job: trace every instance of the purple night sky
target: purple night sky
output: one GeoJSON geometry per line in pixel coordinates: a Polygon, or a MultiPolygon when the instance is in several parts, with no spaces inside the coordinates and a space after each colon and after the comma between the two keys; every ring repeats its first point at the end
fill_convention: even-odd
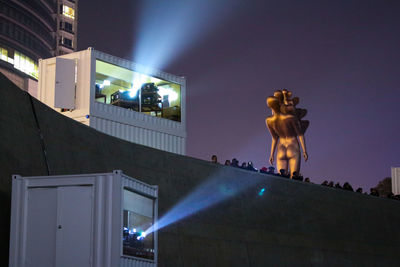
{"type": "Polygon", "coordinates": [[[90,46],[107,53],[161,69],[167,72],[187,77],[187,155],[209,161],[212,154],[217,154],[220,162],[236,157],[240,162],[252,160],[256,167],[268,166],[271,138],[265,124],[265,118],[271,114],[265,102],[266,97],[273,94],[276,89],[287,88],[300,98],[299,108],[307,108],[310,125],[305,136],[310,161],[302,164],[302,174],[316,184],[328,179],[342,184],[347,180],[355,189],[360,186],[367,191],[385,177],[390,176],[390,166],[400,166],[400,111],[399,107],[400,89],[400,2],[387,0],[373,1],[297,1],[276,1],[204,0],[200,1],[154,0],[133,1],[129,0],[79,1],[78,49],[83,50],[90,46]]]}

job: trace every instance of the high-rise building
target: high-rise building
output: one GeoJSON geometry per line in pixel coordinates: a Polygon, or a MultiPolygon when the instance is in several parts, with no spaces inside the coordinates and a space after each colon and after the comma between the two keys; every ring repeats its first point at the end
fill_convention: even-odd
{"type": "Polygon", "coordinates": [[[38,60],[64,54],[66,54],[76,51],[77,41],[77,12],[78,0],[0,0],[0,71],[22,89],[30,92],[34,94],[37,89],[38,67],[38,60]]]}
{"type": "MultiPolygon", "coordinates": [[[[57,27],[56,38],[57,38],[55,55],[61,55],[70,53],[76,51],[77,47],[77,30],[78,18],[77,16],[78,0],[57,0],[58,10],[56,17],[57,23],[57,27]]],[[[55,1],[53,0],[46,0],[49,1],[55,1]]]]}

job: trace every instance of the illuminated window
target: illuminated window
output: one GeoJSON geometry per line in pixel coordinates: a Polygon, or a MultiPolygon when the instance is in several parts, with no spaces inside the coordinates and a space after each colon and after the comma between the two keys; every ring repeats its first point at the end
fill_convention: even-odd
{"type": "Polygon", "coordinates": [[[0,47],[0,59],[9,63],[14,64],[14,59],[10,57],[9,56],[8,50],[4,48],[0,47]]]}
{"type": "Polygon", "coordinates": [[[134,192],[124,189],[123,196],[123,254],[125,255],[138,257],[153,260],[154,258],[154,235],[150,230],[154,223],[154,199],[149,198],[134,192]]]}
{"type": "Polygon", "coordinates": [[[5,49],[0,47],[0,56],[1,60],[6,61],[8,61],[8,51],[5,49]]]}
{"type": "Polygon", "coordinates": [[[62,5],[62,14],[67,17],[73,19],[75,18],[75,13],[74,9],[68,6],[64,5],[62,5]]]}
{"type": "Polygon", "coordinates": [[[154,116],[181,122],[181,87],[179,84],[147,75],[111,64],[102,61],[96,60],[96,93],[95,95],[96,101],[132,110],[154,116]]]}
{"type": "Polygon", "coordinates": [[[36,62],[30,58],[21,53],[17,51],[15,51],[14,56],[14,67],[19,70],[37,79],[38,77],[38,67],[36,62]]]}

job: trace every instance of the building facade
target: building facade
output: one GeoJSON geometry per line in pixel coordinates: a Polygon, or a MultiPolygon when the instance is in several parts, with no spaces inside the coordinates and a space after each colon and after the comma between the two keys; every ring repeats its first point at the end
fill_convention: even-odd
{"type": "Polygon", "coordinates": [[[20,88],[34,94],[37,89],[38,69],[38,62],[40,58],[48,58],[58,55],[70,53],[76,50],[77,40],[76,36],[77,30],[77,0],[0,0],[0,71],[16,84],[20,88]]]}

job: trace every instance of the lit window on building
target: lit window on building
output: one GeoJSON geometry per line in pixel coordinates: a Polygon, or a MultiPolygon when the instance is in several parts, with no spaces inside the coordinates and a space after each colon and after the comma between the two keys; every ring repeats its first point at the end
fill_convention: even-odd
{"type": "Polygon", "coordinates": [[[21,53],[17,51],[15,51],[14,54],[14,68],[15,68],[37,79],[38,79],[38,67],[36,62],[32,59],[21,53]]]}
{"type": "Polygon", "coordinates": [[[96,90],[95,99],[99,102],[116,106],[158,117],[181,122],[181,87],[179,84],[154,77],[114,65],[96,59],[96,90]]]}
{"type": "Polygon", "coordinates": [[[14,62],[13,58],[9,57],[8,50],[4,48],[0,47],[0,59],[9,63],[14,64],[14,62]]]}
{"type": "Polygon", "coordinates": [[[62,14],[67,17],[73,19],[75,18],[75,13],[74,9],[68,6],[64,5],[62,5],[62,14]]]}
{"type": "Polygon", "coordinates": [[[138,257],[153,260],[154,258],[154,236],[150,230],[154,223],[154,199],[149,198],[134,192],[124,189],[123,196],[123,227],[122,231],[123,237],[123,255],[138,257]]]}
{"type": "Polygon", "coordinates": [[[1,60],[6,61],[8,61],[8,51],[5,49],[0,47],[0,54],[1,52],[0,56],[1,60]]]}

